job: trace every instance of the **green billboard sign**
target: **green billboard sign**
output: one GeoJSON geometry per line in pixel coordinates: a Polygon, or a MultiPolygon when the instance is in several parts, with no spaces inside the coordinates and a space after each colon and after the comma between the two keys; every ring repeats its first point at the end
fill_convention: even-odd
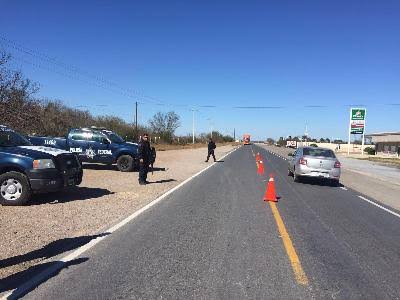
{"type": "Polygon", "coordinates": [[[352,108],[351,111],[351,120],[365,120],[365,115],[366,109],[364,108],[352,108]]]}
{"type": "Polygon", "coordinates": [[[364,152],[363,153],[364,143],[365,126],[366,118],[366,108],[350,108],[350,118],[349,127],[348,144],[348,148],[347,153],[349,156],[350,152],[351,134],[362,134],[362,138],[361,153],[363,156],[364,152]]]}
{"type": "Polygon", "coordinates": [[[364,134],[365,125],[366,109],[364,108],[351,108],[350,115],[350,134],[364,134]]]}

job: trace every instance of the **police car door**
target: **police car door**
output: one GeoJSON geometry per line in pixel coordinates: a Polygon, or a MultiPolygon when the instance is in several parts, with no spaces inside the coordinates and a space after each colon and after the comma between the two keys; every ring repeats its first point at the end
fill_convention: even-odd
{"type": "Polygon", "coordinates": [[[106,136],[102,133],[98,132],[94,132],[89,140],[89,146],[93,149],[93,153],[95,154],[93,161],[104,163],[112,163],[112,152],[110,146],[110,142],[106,136]]]}
{"type": "Polygon", "coordinates": [[[69,151],[78,155],[79,159],[84,162],[88,161],[86,154],[88,140],[87,133],[79,129],[74,130],[70,131],[68,138],[69,146],[69,151]]]}

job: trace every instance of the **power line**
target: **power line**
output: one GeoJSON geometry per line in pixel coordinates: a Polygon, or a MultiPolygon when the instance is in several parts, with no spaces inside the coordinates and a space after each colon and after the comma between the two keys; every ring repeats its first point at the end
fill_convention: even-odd
{"type": "MultiPolygon", "coordinates": [[[[107,90],[135,100],[141,99],[144,102],[138,102],[141,104],[149,104],[158,106],[181,107],[190,108],[190,106],[185,104],[176,104],[166,102],[154,97],[143,94],[142,92],[134,89],[123,87],[116,83],[108,80],[102,76],[96,75],[81,69],[71,64],[63,62],[57,58],[52,57],[42,52],[23,46],[12,40],[0,35],[0,42],[17,51],[30,56],[35,59],[42,61],[42,63],[37,63],[18,57],[15,58],[20,61],[56,74],[93,86],[107,90]],[[63,72],[54,68],[55,67],[65,70],[63,72]],[[90,79],[89,81],[81,78],[82,77],[90,79]],[[48,65],[53,65],[49,69],[48,65]],[[43,66],[44,62],[47,66],[43,66]]],[[[293,107],[314,108],[328,108],[333,106],[321,105],[285,106],[231,106],[203,105],[196,105],[193,107],[202,108],[219,108],[244,109],[248,110],[255,109],[281,109],[293,107]]],[[[360,104],[345,104],[339,106],[352,107],[364,107],[377,105],[378,106],[400,106],[400,103],[378,103],[370,105],[360,104]]]]}
{"type": "MultiPolygon", "coordinates": [[[[38,51],[30,49],[0,35],[0,41],[4,44],[10,48],[30,56],[48,64],[50,64],[59,68],[64,69],[64,71],[85,77],[97,82],[97,86],[104,88],[107,86],[113,87],[114,92],[116,88],[121,91],[127,96],[137,99],[141,99],[145,101],[150,102],[157,105],[165,105],[166,103],[154,97],[148,96],[143,94],[143,93],[133,89],[123,87],[114,82],[108,80],[101,76],[95,75],[81,69],[71,64],[65,63],[58,59],[57,59],[38,51]]],[[[68,74],[58,72],[59,75],[64,76],[68,74]]],[[[67,76],[73,79],[78,79],[75,77],[67,76]]],[[[54,70],[48,69],[49,72],[54,70]]]]}

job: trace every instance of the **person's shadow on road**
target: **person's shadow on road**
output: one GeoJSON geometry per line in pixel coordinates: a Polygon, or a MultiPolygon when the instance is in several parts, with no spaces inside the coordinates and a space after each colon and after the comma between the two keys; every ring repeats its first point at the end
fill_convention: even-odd
{"type": "MultiPolygon", "coordinates": [[[[111,233],[103,233],[96,235],[84,236],[69,238],[65,238],[54,241],[43,247],[27,253],[0,260],[0,268],[4,268],[22,264],[34,260],[44,260],[75,249],[80,247],[88,243],[94,239],[105,236],[111,233]]],[[[26,295],[27,291],[18,291],[18,287],[35,276],[45,271],[49,273],[40,280],[42,281],[35,283],[36,286],[59,273],[61,269],[87,261],[89,258],[79,258],[69,262],[57,261],[48,262],[40,264],[36,264],[23,271],[12,274],[7,277],[0,279],[0,293],[16,289],[11,297],[17,298],[23,296],[22,292],[26,295]]]]}
{"type": "Polygon", "coordinates": [[[61,261],[57,261],[49,262],[32,266],[26,270],[13,274],[2,279],[0,279],[0,293],[8,291],[12,291],[12,294],[6,299],[18,299],[22,297],[30,292],[40,285],[40,284],[57,275],[62,271],[60,270],[67,268],[71,266],[80,264],[89,260],[89,258],[78,258],[71,261],[65,262],[61,261]],[[29,288],[23,287],[23,284],[30,280],[37,280],[29,288]],[[44,272],[47,272],[43,276],[35,278],[34,277],[44,272]]]}
{"type": "Polygon", "coordinates": [[[104,233],[96,235],[75,237],[71,238],[65,238],[54,241],[43,247],[24,254],[18,255],[0,260],[0,268],[4,268],[34,260],[39,259],[47,259],[58,255],[65,252],[75,249],[84,245],[88,243],[92,240],[109,234],[110,233],[104,233]]]}

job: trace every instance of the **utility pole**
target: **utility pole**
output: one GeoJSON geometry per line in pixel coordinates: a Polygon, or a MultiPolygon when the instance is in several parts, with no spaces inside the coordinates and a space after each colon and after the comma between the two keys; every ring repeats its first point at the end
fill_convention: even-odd
{"type": "Polygon", "coordinates": [[[193,107],[192,112],[192,142],[194,145],[195,141],[195,110],[193,107]]]}
{"type": "Polygon", "coordinates": [[[137,142],[138,139],[138,103],[136,100],[135,105],[135,138],[137,142]]]}
{"type": "Polygon", "coordinates": [[[234,138],[234,143],[236,141],[235,134],[235,127],[234,130],[233,134],[234,138]]]}
{"type": "Polygon", "coordinates": [[[305,145],[306,146],[307,146],[308,138],[308,125],[306,121],[305,128],[305,134],[304,132],[306,142],[305,145]]]}

